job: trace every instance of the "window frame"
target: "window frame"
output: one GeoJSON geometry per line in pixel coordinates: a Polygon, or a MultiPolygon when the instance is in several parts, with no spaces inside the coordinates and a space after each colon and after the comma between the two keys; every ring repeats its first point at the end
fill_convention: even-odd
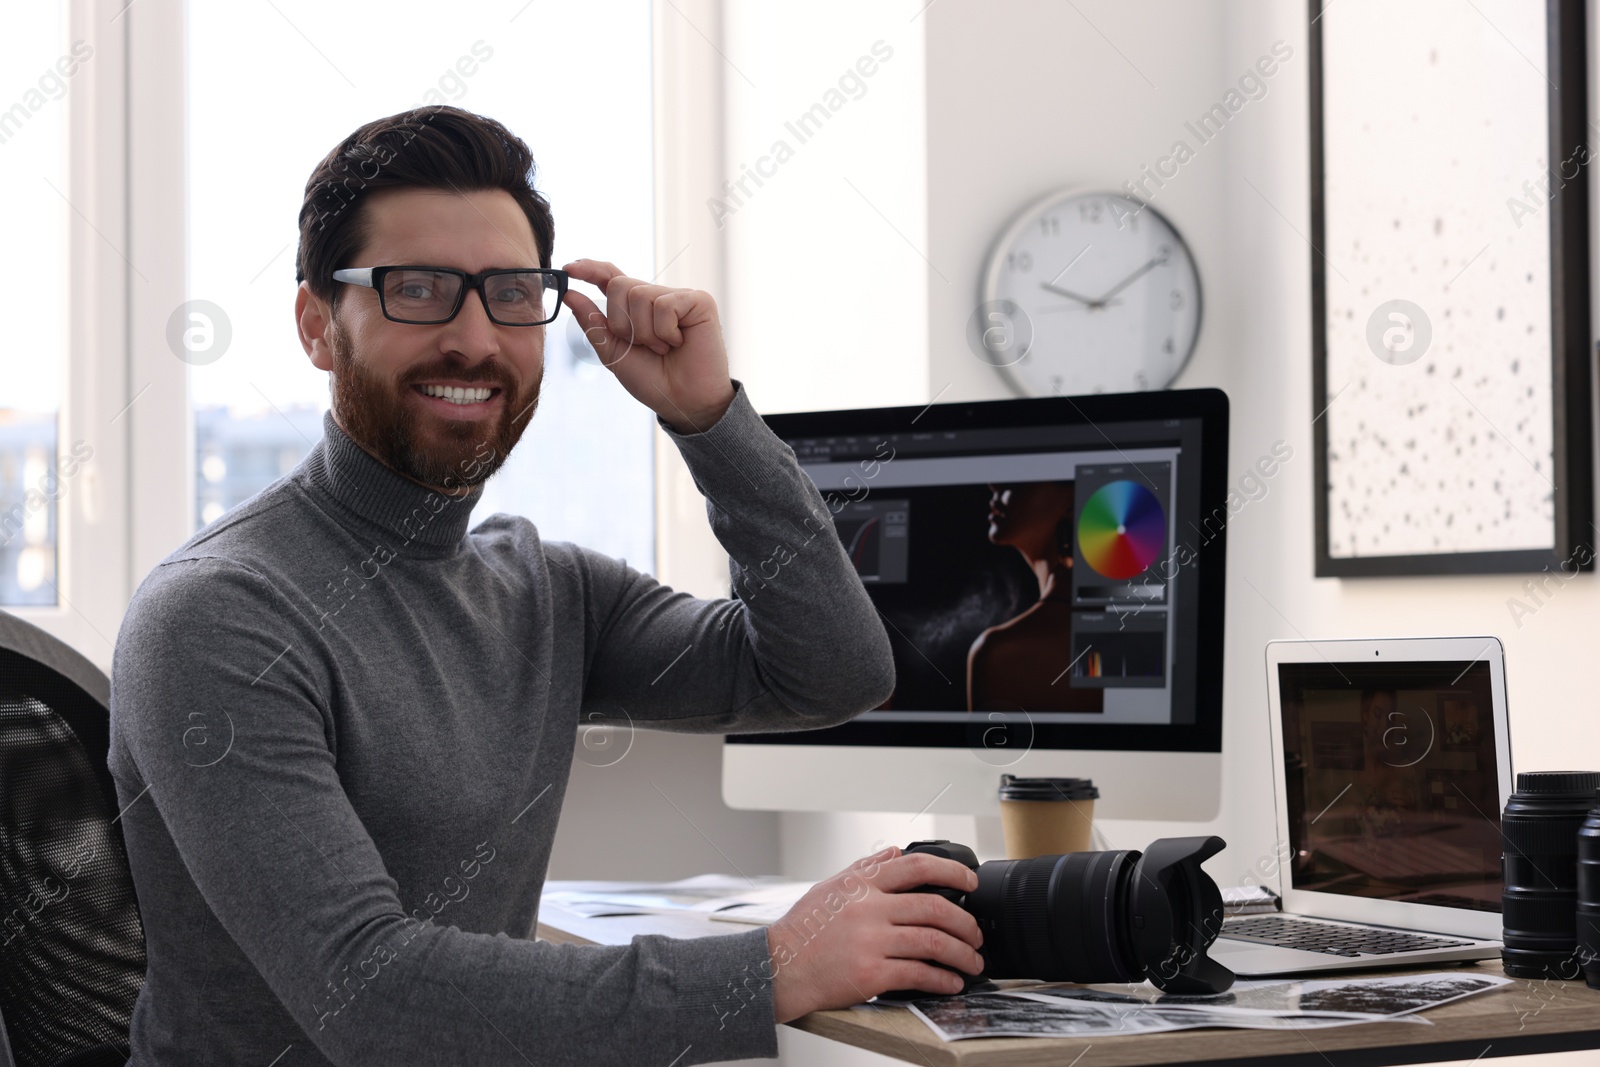
{"type": "MultiPolygon", "coordinates": [[[[151,446],[169,431],[160,425],[175,405],[184,405],[182,364],[168,355],[178,370],[151,363],[152,346],[139,339],[175,287],[181,291],[183,276],[171,277],[171,211],[146,216],[144,199],[181,198],[181,192],[159,187],[171,178],[160,154],[174,150],[169,133],[182,122],[181,70],[175,87],[168,59],[175,30],[181,41],[183,8],[169,0],[152,0],[130,9],[125,0],[67,0],[68,42],[86,40],[95,51],[74,76],[67,91],[66,173],[67,181],[66,330],[57,455],[81,441],[94,451],[58,497],[57,604],[5,608],[71,645],[103,669],[109,669],[116,633],[132,592],[141,542],[148,545],[174,525],[161,514],[166,501],[161,477],[130,478],[140,463],[163,460],[151,446]],[[137,376],[143,391],[129,387],[137,376]]],[[[156,344],[164,330],[164,321],[156,324],[156,344]]]]}
{"type": "MultiPolygon", "coordinates": [[[[68,93],[68,175],[67,338],[57,452],[85,440],[95,452],[58,500],[58,604],[4,608],[65,641],[108,672],[117,631],[134,590],[153,567],[194,533],[194,441],[187,367],[166,345],[167,322],[187,294],[187,64],[182,62],[188,39],[186,0],[68,0],[69,41],[89,40],[95,53],[74,78],[68,93]]],[[[661,283],[723,293],[724,241],[692,194],[721,172],[723,88],[720,66],[703,62],[704,43],[690,25],[721,27],[721,0],[652,0],[654,248],[661,283]]],[[[656,573],[664,583],[705,596],[728,596],[727,559],[705,521],[703,501],[676,449],[658,425],[655,432],[656,573]]]]}
{"type": "MultiPolygon", "coordinates": [[[[703,289],[716,298],[722,320],[727,322],[726,239],[703,206],[703,190],[716,187],[724,177],[725,63],[711,60],[709,42],[722,38],[722,0],[652,0],[652,53],[653,167],[656,279],[659,284],[703,289]]],[[[728,556],[711,531],[701,495],[679,451],[659,425],[655,426],[656,578],[664,584],[705,598],[731,596],[728,556]]],[[[729,353],[732,377],[740,376],[738,356],[729,353]]]]}

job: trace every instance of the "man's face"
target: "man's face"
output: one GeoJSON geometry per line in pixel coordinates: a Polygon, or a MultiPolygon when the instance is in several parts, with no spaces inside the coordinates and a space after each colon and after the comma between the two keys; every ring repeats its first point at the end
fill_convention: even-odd
{"type": "MultiPolygon", "coordinates": [[[[296,306],[302,342],[315,367],[332,372],[332,411],[341,430],[391,468],[421,484],[453,491],[486,480],[503,462],[533,417],[543,374],[544,326],[499,326],[490,321],[478,292],[469,290],[456,317],[446,324],[420,325],[393,322],[383,315],[375,289],[343,284],[336,315],[302,283],[296,306]],[[462,404],[426,394],[429,385],[492,390],[487,400],[462,404]]],[[[510,194],[502,190],[457,192],[412,188],[387,188],[373,192],[364,203],[370,239],[349,266],[421,265],[454,267],[473,273],[487,269],[541,265],[529,221],[510,194]]]]}

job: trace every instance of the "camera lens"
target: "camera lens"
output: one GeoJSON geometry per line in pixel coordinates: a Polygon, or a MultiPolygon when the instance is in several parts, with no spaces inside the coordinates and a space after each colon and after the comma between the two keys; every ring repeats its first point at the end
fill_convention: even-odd
{"type": "Polygon", "coordinates": [[[1577,959],[1583,970],[1587,985],[1600,990],[1600,793],[1591,799],[1596,803],[1579,829],[1577,848],[1578,865],[1577,878],[1577,959]]]}
{"type": "Polygon", "coordinates": [[[978,868],[978,887],[966,895],[966,906],[984,935],[984,973],[1036,976],[1042,982],[1139,982],[1143,977],[1133,959],[1133,945],[1125,936],[1123,916],[1128,908],[1128,884],[1139,856],[1134,850],[1114,853],[1079,853],[989,862],[978,868]]]}
{"type": "MultiPolygon", "coordinates": [[[[910,843],[903,853],[927,853],[958,861],[978,872],[978,886],[968,893],[928,884],[907,891],[941,894],[973,915],[984,937],[981,953],[986,977],[1088,983],[1149,981],[1167,993],[1210,994],[1226,991],[1236,979],[1231,971],[1205,954],[1221,930],[1223,911],[1220,890],[1199,865],[1226,847],[1220,836],[1157,839],[1146,851],[1082,852],[980,863],[970,848],[941,839],[910,843]]],[[[890,1001],[929,995],[919,990],[893,990],[879,995],[890,1001]]],[[[980,983],[963,974],[967,990],[980,983]]]]}
{"type": "Polygon", "coordinates": [[[985,972],[992,975],[1034,977],[1042,981],[1105,982],[1135,982],[1144,980],[1127,933],[1130,880],[1141,853],[1136,850],[1074,853],[986,863],[979,867],[979,886],[967,896],[966,907],[977,920],[984,937],[985,972]]]}
{"type": "Polygon", "coordinates": [[[1521,978],[1577,978],[1580,971],[1576,962],[1577,866],[1578,834],[1600,785],[1600,772],[1520,772],[1516,790],[1508,800],[1501,818],[1503,849],[1502,858],[1503,964],[1506,975],[1521,978]]]}
{"type": "Polygon", "coordinates": [[[1149,981],[1168,992],[1211,993],[1228,989],[1235,977],[1205,953],[1220,931],[1222,916],[1221,892],[1198,865],[1225,846],[1219,837],[1158,839],[1144,853],[1134,850],[1073,853],[979,864],[979,884],[962,902],[983,931],[985,972],[991,978],[1023,978],[1084,983],[1149,981]]]}

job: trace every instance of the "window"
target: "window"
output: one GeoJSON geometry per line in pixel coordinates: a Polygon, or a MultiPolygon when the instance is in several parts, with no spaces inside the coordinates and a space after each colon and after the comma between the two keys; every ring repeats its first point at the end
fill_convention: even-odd
{"type": "Polygon", "coordinates": [[[69,80],[82,60],[72,52],[64,10],[47,3],[23,5],[8,12],[6,32],[0,35],[0,69],[9,75],[0,85],[0,196],[6,204],[30,206],[9,213],[5,224],[8,254],[0,258],[0,290],[22,301],[24,312],[8,316],[4,374],[0,378],[0,606],[53,605],[57,603],[58,559],[58,499],[63,489],[61,464],[74,462],[70,456],[59,460],[58,424],[66,366],[65,295],[67,232],[66,132],[69,118],[64,99],[69,80]]]}
{"type": "MultiPolygon", "coordinates": [[[[274,5],[193,4],[189,15],[189,326],[196,345],[188,369],[194,417],[196,530],[290,471],[321,436],[328,395],[327,375],[312,368],[299,343],[293,316],[297,218],[306,178],[328,151],[361,123],[423,104],[449,103],[495,118],[528,143],[537,164],[536,185],[550,199],[557,227],[553,266],[584,257],[611,261],[635,277],[652,275],[651,38],[648,0],[558,5],[523,2],[454,8],[408,1],[373,6],[281,0],[274,5]]],[[[537,414],[509,459],[489,483],[473,518],[501,511],[528,515],[546,540],[574,540],[654,573],[653,416],[597,364],[566,308],[546,330],[546,370],[537,414]]]]}

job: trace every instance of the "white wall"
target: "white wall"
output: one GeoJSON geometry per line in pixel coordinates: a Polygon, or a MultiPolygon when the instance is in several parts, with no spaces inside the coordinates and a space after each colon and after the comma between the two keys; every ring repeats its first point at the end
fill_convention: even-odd
{"type": "Polygon", "coordinates": [[[724,27],[725,177],[736,180],[765,158],[773,175],[757,187],[752,179],[720,223],[726,259],[726,293],[721,299],[730,361],[761,412],[921,403],[930,325],[925,284],[928,216],[923,128],[924,84],[920,19],[909,19],[926,0],[896,0],[866,4],[827,0],[798,7],[730,0],[724,27]],[[800,128],[799,118],[818,105],[838,108],[800,128]],[[793,156],[776,164],[780,142],[793,156]]]}

